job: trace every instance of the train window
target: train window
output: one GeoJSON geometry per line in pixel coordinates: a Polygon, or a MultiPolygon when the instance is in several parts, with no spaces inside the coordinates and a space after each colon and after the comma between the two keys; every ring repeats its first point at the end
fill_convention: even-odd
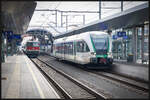
{"type": "Polygon", "coordinates": [[[72,56],[73,52],[73,42],[70,42],[69,45],[69,54],[71,54],[72,56]]]}
{"type": "Polygon", "coordinates": [[[64,52],[66,55],[68,51],[67,50],[67,45],[68,44],[64,43],[64,52]]]}
{"type": "Polygon", "coordinates": [[[35,47],[40,45],[39,44],[38,42],[33,42],[33,46],[35,47]]]}
{"type": "Polygon", "coordinates": [[[86,45],[86,52],[89,52],[90,50],[87,44],[86,45]]]}
{"type": "Polygon", "coordinates": [[[81,48],[81,43],[79,42],[77,42],[77,52],[81,52],[82,51],[81,48]]]}
{"type": "Polygon", "coordinates": [[[55,44],[55,50],[56,54],[58,51],[58,46],[59,45],[55,44]]]}
{"type": "Polygon", "coordinates": [[[71,54],[72,56],[73,52],[73,42],[68,42],[64,44],[65,55],[66,54],[71,54]]]}
{"type": "Polygon", "coordinates": [[[63,54],[64,50],[64,47],[62,42],[61,45],[61,52],[59,53],[63,54]]]}
{"type": "Polygon", "coordinates": [[[78,41],[77,44],[77,52],[89,52],[90,51],[88,47],[88,46],[85,41],[78,41]]]}
{"type": "Polygon", "coordinates": [[[37,42],[27,42],[27,46],[31,46],[35,47],[39,46],[39,43],[37,42]]]}
{"type": "Polygon", "coordinates": [[[32,46],[32,42],[29,42],[25,45],[29,46],[32,46]]]}
{"type": "Polygon", "coordinates": [[[61,45],[59,43],[55,45],[55,47],[56,53],[60,53],[61,51],[61,45]]]}
{"type": "Polygon", "coordinates": [[[66,53],[64,54],[69,54],[73,55],[73,42],[69,42],[65,43],[60,43],[53,46],[56,48],[54,48],[57,54],[58,53],[62,53],[60,54],[66,53]]]}
{"type": "Polygon", "coordinates": [[[62,49],[60,42],[58,45],[58,53],[61,53],[61,49],[62,49]]]}

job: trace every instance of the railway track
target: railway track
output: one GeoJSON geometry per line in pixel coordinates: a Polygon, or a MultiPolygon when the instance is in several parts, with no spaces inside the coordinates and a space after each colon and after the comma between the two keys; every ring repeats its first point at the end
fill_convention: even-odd
{"type": "MultiPolygon", "coordinates": [[[[60,91],[64,98],[69,99],[76,99],[76,98],[75,98],[70,95],[71,94],[67,92],[66,89],[63,88],[57,81],[50,77],[46,71],[46,69],[49,70],[53,70],[57,73],[58,73],[70,81],[74,84],[81,88],[91,95],[92,96],[90,96],[87,98],[86,99],[106,99],[111,98],[111,96],[107,94],[101,92],[101,93],[96,92],[96,91],[89,87],[85,85],[79,81],[69,75],[58,69],[57,69],[51,65],[37,58],[38,59],[33,59],[35,60],[31,59],[31,60],[40,70],[51,83],[52,81],[52,83],[58,90],[59,91],[60,91]],[[45,71],[44,68],[41,67],[43,66],[47,66],[49,67],[45,68],[45,71]],[[40,66],[39,62],[40,62],[42,66],[40,66]],[[37,62],[38,60],[38,64],[37,62]]],[[[79,98],[77,97],[77,99],[82,99],[80,98],[84,99],[86,98],[81,98],[83,97],[79,98]]]]}
{"type": "MultiPolygon", "coordinates": [[[[103,77],[113,81],[118,82],[130,88],[136,89],[140,91],[142,93],[148,93],[149,91],[149,86],[147,81],[139,79],[129,76],[119,73],[110,71],[96,71],[85,69],[84,70],[85,70],[89,72],[103,77]]],[[[84,66],[78,65],[76,65],[80,67],[76,67],[82,69],[83,71],[83,67],[84,66]]],[[[135,92],[137,92],[136,90],[135,92]]]]}
{"type": "Polygon", "coordinates": [[[98,72],[88,71],[94,74],[102,76],[113,81],[115,81],[125,85],[128,87],[133,88],[135,88],[141,91],[141,94],[143,92],[144,93],[148,93],[149,91],[148,84],[138,81],[133,80],[119,75],[120,74],[116,74],[112,73],[114,74],[107,72],[98,72]]]}
{"type": "MultiPolygon", "coordinates": [[[[87,85],[89,84],[82,82],[84,81],[78,81],[78,78],[74,78],[74,76],[73,76],[64,70],[64,71],[60,68],[58,67],[62,64],[54,64],[57,62],[53,57],[51,58],[47,56],[39,56],[37,60],[41,63],[43,64],[40,64],[48,67],[44,69],[39,66],[40,68],[38,69],[43,70],[42,74],[43,73],[47,74],[44,76],[48,77],[47,79],[54,84],[56,84],[57,85],[53,85],[57,88],[57,90],[61,92],[60,94],[64,95],[62,97],[62,98],[73,99],[107,99],[114,98],[114,95],[111,94],[107,91],[103,91],[103,89],[99,91],[97,87],[92,88],[92,84],[87,85]],[[90,96],[86,97],[83,96],[79,97],[72,96],[72,93],[71,93],[73,89],[72,88],[71,92],[66,91],[66,89],[56,80],[52,78],[53,79],[48,79],[52,77],[48,75],[50,73],[46,73],[46,71],[45,69],[53,70],[56,71],[52,73],[58,73],[62,76],[67,79],[71,82],[84,90],[85,90],[85,92],[89,93],[90,96]],[[53,59],[55,63],[51,63],[49,62],[53,62],[53,59]]],[[[88,74],[98,78],[98,77],[102,77],[108,81],[113,85],[114,84],[118,85],[118,84],[122,87],[130,90],[131,91],[141,95],[145,95],[147,98],[148,94],[148,89],[149,91],[148,85],[147,83],[137,82],[128,78],[124,79],[126,78],[122,76],[117,75],[119,74],[114,74],[110,72],[102,71],[90,70],[86,69],[86,70],[81,67],[76,67],[76,68],[84,70],[88,74]],[[128,80],[131,81],[133,82],[128,82],[128,80]],[[143,83],[143,87],[142,85],[143,83]]],[[[69,63],[63,62],[62,61],[59,63],[65,63],[61,65],[63,66],[67,65],[66,64],[71,67],[77,66],[72,63],[68,62],[69,63]]],[[[69,82],[65,81],[65,83],[69,84],[69,82]]],[[[33,62],[36,63],[38,62],[33,62]]]]}
{"type": "MultiPolygon", "coordinates": [[[[148,82],[144,80],[138,79],[128,76],[115,72],[107,71],[102,70],[104,71],[95,71],[86,69],[81,65],[77,65],[80,67],[77,67],[83,70],[87,70],[85,71],[92,73],[96,75],[98,75],[113,81],[118,82],[130,88],[136,89],[140,91],[142,93],[147,93],[148,95],[149,90],[149,86],[148,82]]],[[[135,92],[137,92],[136,90],[135,92]]]]}

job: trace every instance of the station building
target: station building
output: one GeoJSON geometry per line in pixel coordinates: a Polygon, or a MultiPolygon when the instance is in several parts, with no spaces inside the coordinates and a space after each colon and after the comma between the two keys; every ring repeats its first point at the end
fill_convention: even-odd
{"type": "Polygon", "coordinates": [[[110,35],[112,38],[112,43],[113,41],[112,48],[112,53],[114,60],[115,61],[129,63],[129,62],[133,63],[148,64],[149,62],[149,19],[149,7],[148,3],[145,3],[134,7],[115,14],[107,17],[88,24],[80,27],[76,29],[69,31],[64,34],[62,34],[54,37],[57,38],[55,39],[67,36],[72,36],[70,35],[78,34],[89,31],[107,31],[110,35]],[[124,32],[124,36],[123,34],[124,32]]]}
{"type": "Polygon", "coordinates": [[[112,51],[114,60],[118,60],[128,62],[142,63],[147,64],[149,63],[149,22],[145,22],[145,23],[141,25],[137,25],[132,27],[128,27],[123,29],[124,28],[117,29],[112,31],[112,35],[113,43],[112,51]],[[121,31],[125,32],[125,36],[118,36],[118,32],[119,32],[121,31]]]}

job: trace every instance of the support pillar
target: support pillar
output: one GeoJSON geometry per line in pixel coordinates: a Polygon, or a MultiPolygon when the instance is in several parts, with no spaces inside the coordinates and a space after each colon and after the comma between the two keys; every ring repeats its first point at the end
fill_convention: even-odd
{"type": "Polygon", "coordinates": [[[0,53],[1,61],[4,62],[5,62],[4,51],[5,47],[4,46],[4,35],[5,34],[1,33],[1,37],[0,41],[1,45],[0,48],[1,52],[0,53]]]}
{"type": "Polygon", "coordinates": [[[57,9],[55,12],[55,16],[56,28],[57,26],[57,9]]]}
{"type": "Polygon", "coordinates": [[[99,19],[101,19],[101,0],[99,0],[99,19]]]}
{"type": "Polygon", "coordinates": [[[142,35],[141,44],[141,54],[142,62],[143,64],[144,56],[144,26],[142,26],[142,33],[141,37],[142,35]]]}
{"type": "Polygon", "coordinates": [[[121,1],[121,13],[123,10],[123,1],[121,1]]]}
{"type": "Polygon", "coordinates": [[[11,55],[14,55],[15,47],[14,43],[14,41],[15,43],[14,38],[11,43],[11,55]]]}
{"type": "Polygon", "coordinates": [[[66,31],[68,31],[68,15],[66,15],[66,31]]]}
{"type": "Polygon", "coordinates": [[[85,15],[83,15],[83,25],[85,25],[85,15]]]}
{"type": "Polygon", "coordinates": [[[61,10],[61,27],[63,27],[63,12],[61,10]]]}
{"type": "Polygon", "coordinates": [[[136,63],[137,53],[137,30],[135,26],[133,29],[133,32],[132,36],[133,34],[132,39],[132,49],[133,47],[132,51],[133,57],[133,62],[136,63]]]}

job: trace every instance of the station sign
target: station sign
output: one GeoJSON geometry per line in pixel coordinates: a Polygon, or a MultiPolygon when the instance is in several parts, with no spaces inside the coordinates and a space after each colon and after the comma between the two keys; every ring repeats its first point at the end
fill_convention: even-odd
{"type": "Polygon", "coordinates": [[[126,32],[122,31],[118,31],[120,32],[117,32],[117,36],[120,37],[126,36],[126,32]]]}
{"type": "Polygon", "coordinates": [[[10,36],[13,35],[13,31],[3,31],[3,33],[6,37],[6,35],[10,36]]]}
{"type": "Polygon", "coordinates": [[[128,36],[123,36],[123,39],[128,39],[128,36]]]}
{"type": "Polygon", "coordinates": [[[13,39],[21,39],[21,35],[18,35],[14,34],[13,37],[13,39]]]}
{"type": "Polygon", "coordinates": [[[4,31],[4,33],[8,40],[8,42],[12,42],[11,41],[13,37],[13,31],[4,31]]]}
{"type": "Polygon", "coordinates": [[[112,38],[113,39],[117,39],[118,36],[117,35],[113,35],[112,38]]]}

